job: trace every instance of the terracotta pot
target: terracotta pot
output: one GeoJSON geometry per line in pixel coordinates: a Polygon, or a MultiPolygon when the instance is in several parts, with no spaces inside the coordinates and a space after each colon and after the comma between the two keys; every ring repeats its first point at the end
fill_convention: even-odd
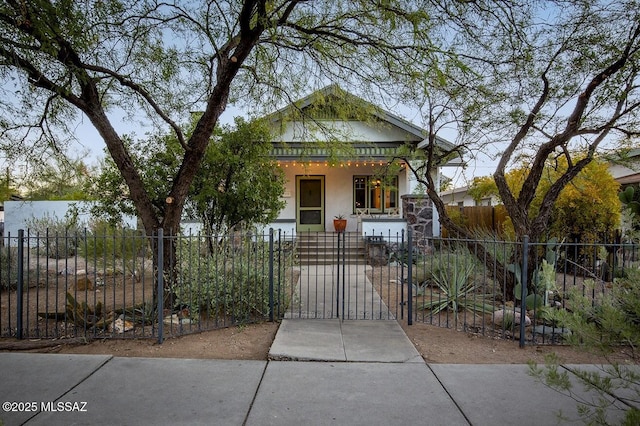
{"type": "Polygon", "coordinates": [[[344,232],[346,228],[347,222],[347,220],[345,219],[334,219],[333,224],[334,222],[334,228],[336,232],[344,232]]]}

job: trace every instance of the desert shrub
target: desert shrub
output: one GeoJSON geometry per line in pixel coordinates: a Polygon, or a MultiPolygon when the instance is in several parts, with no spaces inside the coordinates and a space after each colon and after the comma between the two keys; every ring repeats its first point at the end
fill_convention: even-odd
{"type": "Polygon", "coordinates": [[[74,209],[70,209],[68,213],[61,219],[54,215],[46,215],[40,218],[32,218],[26,221],[26,225],[29,231],[29,237],[36,239],[40,247],[44,249],[45,255],[51,258],[66,258],[74,256],[77,252],[78,247],[82,244],[84,237],[84,231],[79,223],[77,213],[74,209]]]}
{"type": "Polygon", "coordinates": [[[147,239],[139,232],[121,225],[115,226],[105,221],[95,221],[90,224],[86,238],[78,248],[78,253],[82,256],[89,258],[94,257],[101,259],[115,258],[118,259],[131,259],[139,255],[147,246],[147,239]]]}
{"type": "Polygon", "coordinates": [[[18,263],[16,253],[9,248],[0,248],[0,290],[7,290],[15,288],[17,283],[17,273],[18,263]]]}
{"type": "MultiPolygon", "coordinates": [[[[625,278],[615,280],[613,286],[605,292],[594,291],[595,282],[586,282],[586,288],[570,292],[567,296],[572,311],[564,311],[563,324],[571,330],[571,335],[567,337],[567,342],[575,346],[604,356],[611,362],[594,371],[574,367],[571,371],[587,389],[598,393],[602,398],[578,399],[580,417],[589,424],[610,424],[610,415],[617,410],[624,410],[624,424],[640,424],[640,377],[634,365],[621,364],[609,356],[615,351],[618,355],[622,353],[634,363],[638,361],[637,347],[640,343],[640,269],[629,270],[625,278]],[[623,392],[625,404],[613,405],[609,396],[623,392]]],[[[544,368],[531,364],[529,373],[549,386],[575,398],[576,394],[572,391],[573,385],[569,378],[569,373],[561,368],[558,358],[548,358],[544,368]]]]}
{"type": "Polygon", "coordinates": [[[178,251],[178,280],[175,290],[177,304],[189,306],[190,310],[210,315],[230,317],[233,322],[247,321],[253,317],[266,317],[269,312],[269,274],[267,246],[261,243],[249,243],[231,248],[225,245],[217,246],[215,252],[207,255],[203,254],[200,246],[195,239],[184,239],[178,251]]]}

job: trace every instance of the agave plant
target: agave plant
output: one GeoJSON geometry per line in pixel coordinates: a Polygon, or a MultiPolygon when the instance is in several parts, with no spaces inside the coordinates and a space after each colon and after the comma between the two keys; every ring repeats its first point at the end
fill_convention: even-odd
{"type": "Polygon", "coordinates": [[[478,295],[479,284],[474,278],[475,264],[470,260],[470,256],[460,256],[460,254],[454,254],[434,261],[433,266],[430,272],[432,281],[439,291],[438,297],[425,302],[418,306],[419,309],[430,310],[434,315],[446,310],[454,312],[457,323],[458,312],[465,310],[475,313],[493,313],[493,306],[487,303],[484,295],[478,295]]]}

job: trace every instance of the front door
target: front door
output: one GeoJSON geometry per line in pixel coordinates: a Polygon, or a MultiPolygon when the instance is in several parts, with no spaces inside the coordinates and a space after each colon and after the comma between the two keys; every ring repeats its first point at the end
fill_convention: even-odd
{"type": "Polygon", "coordinates": [[[323,232],[325,229],[324,206],[324,176],[297,176],[296,181],[296,206],[297,228],[297,232],[323,232]]]}

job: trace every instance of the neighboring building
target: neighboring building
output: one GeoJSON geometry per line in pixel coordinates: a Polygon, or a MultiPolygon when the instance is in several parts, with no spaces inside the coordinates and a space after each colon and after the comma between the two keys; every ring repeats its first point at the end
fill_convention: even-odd
{"type": "Polygon", "coordinates": [[[625,159],[619,163],[613,161],[609,167],[609,171],[616,181],[617,181],[623,186],[631,184],[640,184],[640,147],[629,151],[625,157],[625,159]]]}
{"type": "MultiPolygon", "coordinates": [[[[348,219],[347,231],[365,231],[361,226],[362,217],[385,218],[403,218],[402,196],[411,192],[410,172],[405,164],[401,163],[399,169],[389,168],[389,161],[399,148],[407,144],[419,149],[426,145],[426,132],[421,128],[391,113],[380,109],[331,85],[270,115],[274,138],[272,155],[277,164],[285,173],[287,182],[284,196],[286,204],[273,227],[295,232],[314,231],[333,231],[333,217],[343,215],[348,219]],[[339,108],[349,109],[347,104],[358,106],[352,114],[340,112],[339,108]]],[[[442,139],[437,139],[441,149],[450,149],[453,145],[442,139]]],[[[437,235],[440,224],[434,223],[433,228],[437,235]]],[[[434,177],[438,175],[438,170],[433,170],[434,177]]]]}
{"type": "Polygon", "coordinates": [[[497,196],[491,196],[485,197],[478,201],[474,200],[472,196],[468,194],[469,186],[465,186],[446,191],[440,192],[440,196],[445,205],[462,207],[479,206],[495,206],[503,203],[501,201],[497,196]]]}
{"type": "MultiPolygon", "coordinates": [[[[609,171],[615,180],[623,186],[633,184],[640,184],[640,148],[630,150],[623,158],[617,161],[611,161],[609,167],[609,171]]],[[[502,204],[501,200],[496,196],[488,196],[479,201],[474,200],[468,193],[469,186],[465,186],[441,192],[440,197],[446,205],[463,207],[478,206],[493,206],[502,204]]]]}

